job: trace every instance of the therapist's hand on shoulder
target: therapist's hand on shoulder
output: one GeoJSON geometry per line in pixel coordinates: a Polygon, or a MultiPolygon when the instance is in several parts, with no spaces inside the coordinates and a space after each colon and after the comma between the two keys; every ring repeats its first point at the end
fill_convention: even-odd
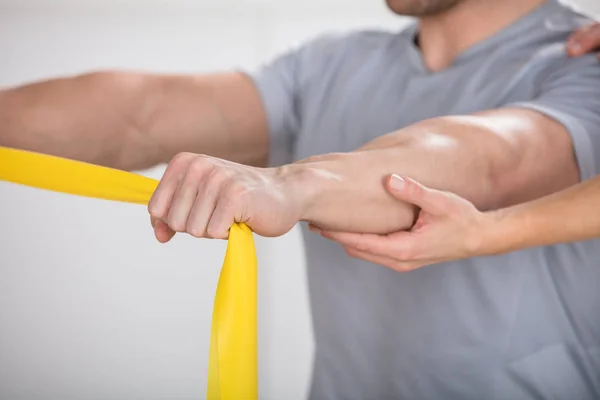
{"type": "Polygon", "coordinates": [[[407,272],[423,266],[451,260],[467,258],[478,254],[483,241],[481,235],[492,222],[487,214],[480,212],[471,202],[451,193],[428,188],[409,178],[392,175],[387,179],[386,186],[390,193],[398,200],[413,204],[420,208],[416,222],[410,231],[402,231],[384,235],[366,234],[326,231],[314,226],[309,227],[312,231],[341,244],[350,256],[385,266],[401,272],[407,272]]]}
{"type": "MultiPolygon", "coordinates": [[[[600,22],[593,24],[584,27],[572,34],[567,43],[567,51],[570,56],[579,56],[596,51],[600,50],[600,22]]],[[[598,56],[600,59],[600,54],[598,56]]]]}

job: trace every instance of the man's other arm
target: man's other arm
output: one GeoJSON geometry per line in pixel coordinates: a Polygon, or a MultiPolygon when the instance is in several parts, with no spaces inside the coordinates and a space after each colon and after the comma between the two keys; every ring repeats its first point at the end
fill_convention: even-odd
{"type": "Polygon", "coordinates": [[[159,75],[108,71],[37,82],[0,91],[0,145],[31,150],[128,170],[138,170],[169,161],[175,154],[185,151],[207,154],[245,164],[260,166],[266,163],[268,151],[267,123],[259,95],[251,80],[242,73],[228,73],[194,76],[159,75]]]}
{"type": "MultiPolygon", "coordinates": [[[[176,232],[188,232],[196,236],[225,237],[232,221],[245,221],[260,235],[277,236],[287,232],[296,222],[303,220],[328,230],[369,233],[388,233],[409,228],[414,222],[415,208],[392,197],[385,189],[384,180],[393,173],[412,177],[430,187],[455,193],[469,200],[482,210],[497,209],[541,197],[560,190],[600,173],[597,161],[600,157],[600,67],[594,55],[580,58],[557,60],[539,83],[538,96],[528,101],[472,115],[442,117],[424,121],[381,137],[352,152],[317,156],[277,168],[255,169],[191,154],[184,154],[171,163],[149,207],[151,215],[176,232]],[[192,201],[194,193],[200,201],[192,201]]],[[[259,85],[271,104],[284,104],[279,96],[269,95],[264,85],[259,85]]],[[[159,234],[163,241],[173,235],[159,234]]],[[[281,127],[294,125],[292,119],[281,127]]],[[[281,129],[281,135],[291,129],[281,129]]]]}
{"type": "Polygon", "coordinates": [[[508,108],[467,116],[442,117],[422,122],[379,138],[352,152],[325,154],[275,168],[255,168],[188,153],[181,154],[170,163],[149,205],[149,211],[154,220],[162,222],[156,236],[162,241],[169,240],[175,232],[187,232],[197,237],[225,238],[233,221],[246,222],[256,233],[266,236],[278,236],[285,233],[298,221],[307,221],[324,230],[366,233],[389,233],[410,228],[414,222],[415,210],[411,205],[398,201],[385,190],[384,179],[394,173],[409,176],[431,187],[456,193],[486,210],[512,205],[553,193],[576,183],[580,178],[572,137],[563,124],[537,111],[521,108],[508,108]]]}

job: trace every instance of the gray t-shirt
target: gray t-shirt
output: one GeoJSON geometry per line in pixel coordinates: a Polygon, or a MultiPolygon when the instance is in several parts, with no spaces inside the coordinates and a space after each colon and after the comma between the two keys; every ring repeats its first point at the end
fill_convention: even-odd
{"type": "MultiPolygon", "coordinates": [[[[493,257],[485,257],[427,267],[405,274],[348,257],[340,246],[307,231],[303,226],[316,351],[311,393],[312,400],[366,399],[371,400],[400,399],[481,400],[558,399],[600,399],[600,240],[539,248],[493,257]]],[[[276,59],[252,75],[262,97],[268,116],[274,165],[324,153],[351,151],[377,137],[429,118],[446,115],[462,115],[511,105],[537,110],[563,123],[571,134],[583,180],[600,173],[600,65],[594,56],[572,59],[565,57],[564,44],[571,30],[584,22],[582,16],[552,0],[496,35],[465,51],[449,68],[435,74],[427,71],[415,42],[416,24],[398,33],[358,32],[340,36],[321,37],[276,59]]]]}

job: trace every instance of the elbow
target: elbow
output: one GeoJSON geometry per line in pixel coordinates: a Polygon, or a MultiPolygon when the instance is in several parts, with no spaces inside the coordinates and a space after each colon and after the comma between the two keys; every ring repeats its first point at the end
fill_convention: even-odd
{"type": "Polygon", "coordinates": [[[479,185],[481,188],[479,209],[483,211],[489,211],[510,206],[520,202],[518,198],[526,189],[528,184],[527,179],[528,171],[527,158],[522,147],[500,136],[490,135],[490,140],[488,144],[480,149],[481,152],[478,157],[480,161],[475,167],[481,169],[479,185]]]}
{"type": "Polygon", "coordinates": [[[437,188],[455,193],[469,200],[480,210],[485,211],[496,209],[504,206],[510,198],[515,179],[519,179],[513,168],[519,169],[519,151],[508,142],[494,135],[489,135],[484,131],[477,132],[477,140],[473,140],[473,135],[466,130],[455,130],[447,129],[426,132],[420,136],[412,138],[409,147],[427,156],[430,161],[425,164],[434,177],[431,181],[440,183],[437,188]]]}
{"type": "Polygon", "coordinates": [[[495,193],[495,198],[490,199],[489,206],[493,209],[511,206],[540,198],[564,189],[579,182],[580,175],[570,139],[567,135],[555,134],[548,139],[533,142],[525,140],[512,142],[500,140],[500,144],[495,147],[493,156],[490,160],[488,179],[490,185],[491,193],[495,193]]]}
{"type": "Polygon", "coordinates": [[[427,134],[417,140],[421,148],[431,161],[430,167],[436,176],[435,181],[445,176],[446,183],[442,183],[438,188],[443,190],[447,190],[467,199],[482,211],[492,210],[501,207],[506,200],[506,188],[510,187],[511,172],[509,174],[506,165],[515,165],[517,156],[508,144],[489,136],[480,135],[476,141],[462,132],[444,132],[427,134]]]}

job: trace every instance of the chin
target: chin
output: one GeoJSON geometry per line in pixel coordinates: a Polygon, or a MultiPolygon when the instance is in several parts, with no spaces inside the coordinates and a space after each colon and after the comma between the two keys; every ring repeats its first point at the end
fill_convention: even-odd
{"type": "Polygon", "coordinates": [[[418,17],[430,16],[443,13],[454,7],[463,0],[386,0],[387,5],[391,11],[398,15],[418,17]]]}

